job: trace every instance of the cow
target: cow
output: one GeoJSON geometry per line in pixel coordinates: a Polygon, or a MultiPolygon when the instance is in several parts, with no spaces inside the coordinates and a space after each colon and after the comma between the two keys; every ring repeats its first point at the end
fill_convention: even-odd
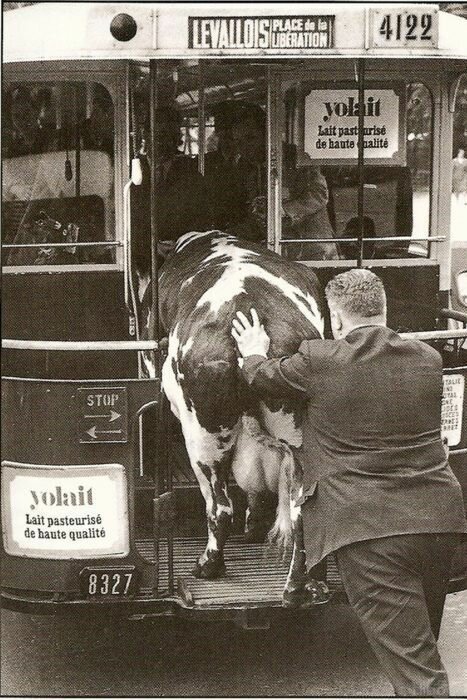
{"type": "MultiPolygon", "coordinates": [[[[249,388],[238,370],[240,359],[231,333],[232,321],[237,311],[248,314],[254,306],[271,338],[271,356],[287,355],[296,351],[303,339],[322,337],[324,326],[319,282],[313,272],[266,249],[260,244],[242,240],[220,231],[189,232],[180,238],[162,268],[159,284],[160,320],[168,336],[167,356],[162,367],[162,385],[173,412],[180,422],[190,462],[206,502],[208,537],[206,548],[196,561],[193,573],[196,577],[210,579],[225,575],[223,549],[229,534],[233,513],[232,503],[228,491],[228,478],[231,471],[240,487],[246,492],[248,503],[246,531],[253,541],[258,531],[258,512],[265,491],[280,493],[277,517],[271,532],[286,545],[293,539],[292,524],[299,522],[300,512],[296,502],[299,491],[299,468],[293,457],[293,450],[301,445],[300,415],[302,408],[295,397],[280,399],[265,396],[260,398],[249,388]]],[[[304,553],[295,540],[288,583],[304,569],[304,553]]],[[[145,329],[150,329],[152,321],[147,289],[143,302],[145,329]]]]}
{"type": "Polygon", "coordinates": [[[19,248],[13,249],[8,258],[8,265],[20,265],[71,264],[76,263],[76,244],[79,234],[79,227],[74,223],[69,223],[65,225],[49,216],[47,212],[42,210],[28,221],[23,221],[13,244],[45,244],[39,248],[19,248]],[[62,248],[54,248],[49,245],[54,243],[66,243],[70,245],[62,248]]]}

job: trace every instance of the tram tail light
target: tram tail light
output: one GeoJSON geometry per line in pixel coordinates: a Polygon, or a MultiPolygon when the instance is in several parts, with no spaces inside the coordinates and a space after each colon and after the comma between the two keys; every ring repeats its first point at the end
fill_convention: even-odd
{"type": "Polygon", "coordinates": [[[110,24],[110,31],[112,35],[116,40],[124,42],[129,41],[135,37],[138,29],[135,19],[130,15],[126,13],[120,13],[113,18],[110,24]]]}

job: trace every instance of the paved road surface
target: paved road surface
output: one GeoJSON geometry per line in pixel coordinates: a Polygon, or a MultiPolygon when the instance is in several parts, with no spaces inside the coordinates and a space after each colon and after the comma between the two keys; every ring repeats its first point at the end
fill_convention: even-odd
{"type": "MultiPolygon", "coordinates": [[[[277,625],[266,631],[242,631],[225,623],[208,625],[165,620],[146,622],[123,621],[109,623],[103,628],[96,620],[82,621],[26,616],[4,610],[2,614],[2,672],[0,689],[3,695],[182,696],[329,696],[392,695],[391,687],[382,674],[350,610],[343,606],[331,606],[312,620],[291,623],[286,630],[277,625]]],[[[467,591],[448,596],[440,643],[440,649],[450,677],[452,695],[467,695],[467,673],[465,669],[467,654],[467,591]]]]}

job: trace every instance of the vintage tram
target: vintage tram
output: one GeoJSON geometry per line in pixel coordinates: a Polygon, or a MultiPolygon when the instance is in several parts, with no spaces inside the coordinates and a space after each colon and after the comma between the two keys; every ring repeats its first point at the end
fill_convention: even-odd
{"type": "MultiPolygon", "coordinates": [[[[244,626],[266,626],[271,614],[291,614],[280,607],[287,564],[262,545],[241,542],[244,494],[234,490],[237,535],[226,548],[230,576],[214,581],[195,580],[189,573],[204,532],[203,501],[189,469],[179,428],[165,405],[158,378],[143,378],[140,351],[153,352],[159,370],[163,351],[157,315],[158,242],[165,240],[167,220],[183,232],[198,226],[195,194],[175,188],[164,200],[157,186],[158,163],[169,150],[208,180],[211,155],[220,149],[222,104],[243,101],[260,107],[266,116],[267,176],[263,186],[267,223],[265,245],[315,270],[324,284],[337,271],[363,265],[379,273],[389,293],[389,326],[436,344],[445,359],[443,430],[457,476],[466,490],[467,418],[464,406],[466,314],[452,309],[451,182],[453,115],[467,87],[467,20],[439,11],[433,4],[395,5],[297,4],[55,3],[20,8],[4,14],[3,175],[3,259],[4,265],[2,429],[2,605],[13,609],[40,613],[101,612],[123,615],[179,615],[234,619],[244,626]],[[327,209],[339,255],[325,260],[316,251],[320,242],[293,238],[284,227],[281,203],[286,187],[284,169],[311,164],[324,175],[329,193],[327,209]],[[152,340],[140,340],[138,279],[150,274],[155,320],[152,340]]],[[[466,554],[459,550],[450,590],[462,589],[467,579],[466,554]]],[[[222,174],[209,185],[212,198],[229,203],[232,194],[222,174]]],[[[332,556],[326,564],[337,602],[343,598],[332,556]]]]}

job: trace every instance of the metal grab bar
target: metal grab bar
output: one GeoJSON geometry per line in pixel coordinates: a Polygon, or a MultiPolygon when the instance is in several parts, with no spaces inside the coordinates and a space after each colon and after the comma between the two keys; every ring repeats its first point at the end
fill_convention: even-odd
{"type": "Polygon", "coordinates": [[[454,309],[444,308],[440,310],[439,315],[440,317],[455,320],[467,324],[467,313],[454,310],[454,309]]]}
{"type": "Polygon", "coordinates": [[[108,246],[119,247],[123,245],[120,241],[96,241],[94,242],[86,242],[64,243],[33,243],[11,244],[2,244],[2,248],[6,249],[29,248],[62,248],[79,247],[102,246],[110,247],[108,246]]]}
{"type": "MultiPolygon", "coordinates": [[[[106,351],[129,350],[142,351],[146,350],[153,351],[158,350],[161,343],[155,340],[123,341],[54,341],[11,339],[3,339],[2,344],[3,349],[58,351],[106,351]]],[[[399,333],[400,337],[407,339],[434,340],[462,338],[467,338],[467,329],[453,329],[451,330],[425,331],[419,332],[409,332],[399,333]]]]}
{"type": "Polygon", "coordinates": [[[437,340],[450,339],[463,338],[467,339],[467,329],[454,329],[452,330],[429,331],[425,332],[413,332],[399,333],[400,337],[406,339],[429,340],[437,340]]]}
{"type": "MultiPolygon", "coordinates": [[[[390,236],[386,237],[368,237],[361,239],[365,242],[386,242],[390,241],[398,242],[402,241],[419,242],[441,242],[446,240],[446,236],[436,236],[420,238],[414,238],[411,236],[390,236]]],[[[287,244],[294,243],[309,244],[327,242],[331,242],[354,243],[360,240],[357,238],[340,238],[328,237],[326,238],[317,238],[279,239],[279,244],[287,244]]]]}
{"type": "Polygon", "coordinates": [[[153,351],[159,349],[159,342],[154,340],[136,341],[52,341],[9,339],[4,339],[1,344],[4,349],[27,350],[60,351],[127,351],[131,350],[136,351],[142,351],[146,350],[153,351]]]}
{"type": "Polygon", "coordinates": [[[124,230],[123,235],[123,262],[124,284],[124,303],[130,315],[132,312],[129,301],[129,288],[130,264],[129,255],[131,218],[130,207],[130,190],[132,183],[131,178],[125,185],[123,189],[123,226],[124,230]]]}

